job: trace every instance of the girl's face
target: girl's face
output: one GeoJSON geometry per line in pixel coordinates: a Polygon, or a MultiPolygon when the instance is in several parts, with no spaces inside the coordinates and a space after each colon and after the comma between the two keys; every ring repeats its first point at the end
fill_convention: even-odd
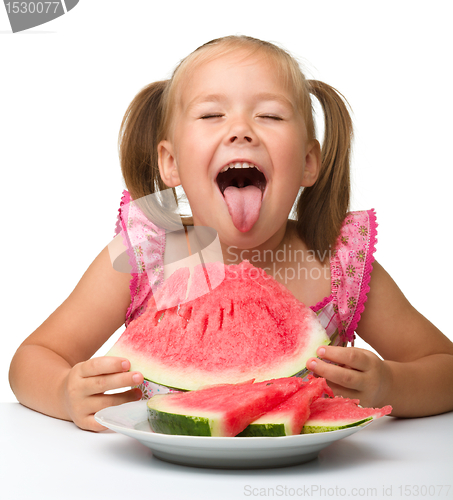
{"type": "Polygon", "coordinates": [[[275,66],[261,55],[245,57],[243,52],[237,52],[200,64],[182,86],[179,105],[175,111],[171,135],[159,144],[159,165],[162,178],[170,188],[182,184],[192,209],[194,224],[212,227],[219,233],[220,240],[224,245],[251,248],[276,245],[282,241],[286,229],[287,219],[300,187],[312,185],[317,178],[320,154],[318,141],[308,141],[304,121],[297,109],[295,99],[291,91],[278,78],[275,66]]]}

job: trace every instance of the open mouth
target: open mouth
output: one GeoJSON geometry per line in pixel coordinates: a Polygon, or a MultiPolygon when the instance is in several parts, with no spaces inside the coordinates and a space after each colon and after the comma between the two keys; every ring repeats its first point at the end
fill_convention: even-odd
{"type": "Polygon", "coordinates": [[[263,194],[266,186],[266,179],[264,175],[255,165],[245,162],[238,162],[234,163],[231,163],[224,167],[218,175],[216,180],[222,195],[224,195],[225,189],[229,187],[243,188],[249,186],[254,186],[261,190],[261,194],[263,194]]]}
{"type": "Polygon", "coordinates": [[[226,202],[229,213],[236,228],[243,233],[251,230],[259,218],[263,196],[267,183],[266,178],[262,172],[253,164],[246,162],[234,162],[225,166],[218,175],[216,180],[220,190],[226,202]]]}

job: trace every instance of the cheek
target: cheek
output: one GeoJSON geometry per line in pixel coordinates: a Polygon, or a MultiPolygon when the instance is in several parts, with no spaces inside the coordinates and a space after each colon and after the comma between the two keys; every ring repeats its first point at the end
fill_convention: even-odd
{"type": "Polygon", "coordinates": [[[175,134],[175,141],[177,158],[181,164],[186,163],[195,163],[197,158],[201,159],[207,154],[208,148],[206,143],[206,139],[203,139],[203,135],[194,127],[186,127],[175,134]]]}
{"type": "Polygon", "coordinates": [[[306,164],[306,156],[307,152],[306,145],[306,140],[303,134],[294,134],[294,137],[292,139],[293,146],[291,155],[293,159],[293,164],[295,179],[297,179],[299,186],[302,181],[306,164]]]}
{"type": "Polygon", "coordinates": [[[277,146],[278,150],[278,161],[284,170],[284,174],[295,184],[300,185],[299,181],[302,182],[303,173],[305,165],[305,149],[302,147],[300,138],[290,138],[286,137],[284,141],[279,141],[277,146]]]}

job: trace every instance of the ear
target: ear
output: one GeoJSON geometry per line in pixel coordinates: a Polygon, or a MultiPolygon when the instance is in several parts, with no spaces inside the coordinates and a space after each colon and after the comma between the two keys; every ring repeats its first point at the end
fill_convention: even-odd
{"type": "Polygon", "coordinates": [[[305,161],[305,167],[302,180],[301,186],[306,187],[312,186],[318,178],[321,165],[321,147],[319,141],[315,140],[308,145],[305,161]]]}
{"type": "Polygon", "coordinates": [[[158,163],[160,175],[165,184],[169,187],[175,187],[181,184],[181,183],[174,153],[173,146],[171,142],[167,140],[164,140],[159,143],[157,148],[158,154],[158,163]]]}

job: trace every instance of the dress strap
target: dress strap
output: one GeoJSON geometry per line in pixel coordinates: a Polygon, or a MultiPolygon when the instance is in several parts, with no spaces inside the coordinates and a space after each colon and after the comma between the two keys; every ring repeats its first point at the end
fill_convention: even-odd
{"type": "Polygon", "coordinates": [[[130,196],[129,191],[123,191],[115,230],[117,235],[121,234],[129,259],[129,263],[132,269],[130,285],[131,303],[126,314],[126,326],[134,319],[142,314],[152,293],[152,289],[159,286],[163,279],[164,268],[163,259],[165,248],[165,231],[150,221],[130,196]]]}
{"type": "Polygon", "coordinates": [[[355,329],[365,308],[365,304],[369,290],[369,283],[373,267],[375,247],[377,240],[377,225],[375,211],[373,210],[350,212],[345,219],[338,238],[336,247],[331,259],[332,293],[334,300],[335,312],[339,320],[339,332],[344,341],[353,341],[355,329]]]}

